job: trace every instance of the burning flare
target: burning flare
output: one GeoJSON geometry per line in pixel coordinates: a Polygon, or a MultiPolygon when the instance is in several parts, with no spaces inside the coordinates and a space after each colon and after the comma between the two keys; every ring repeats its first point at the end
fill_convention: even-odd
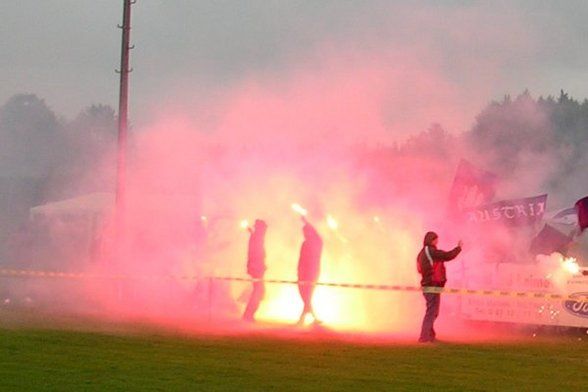
{"type": "Polygon", "coordinates": [[[297,203],[293,203],[291,206],[292,210],[304,217],[306,217],[308,213],[308,211],[299,204],[297,203]]]}
{"type": "Polygon", "coordinates": [[[570,258],[564,258],[562,262],[562,266],[565,271],[573,275],[575,275],[579,273],[580,272],[580,268],[578,264],[576,259],[572,257],[568,257],[570,258]]]}
{"type": "Polygon", "coordinates": [[[339,225],[336,219],[331,215],[327,215],[326,220],[328,226],[331,230],[336,231],[339,227],[339,225]]]}
{"type": "Polygon", "coordinates": [[[242,230],[246,230],[250,227],[249,222],[247,219],[244,219],[240,221],[240,227],[242,230]]]}

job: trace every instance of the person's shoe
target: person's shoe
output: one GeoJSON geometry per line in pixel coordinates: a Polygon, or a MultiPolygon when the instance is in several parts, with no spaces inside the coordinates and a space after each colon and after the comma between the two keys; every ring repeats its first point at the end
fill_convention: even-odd
{"type": "Polygon", "coordinates": [[[422,338],[422,337],[418,339],[418,342],[421,343],[432,343],[434,342],[434,338],[422,338]]]}

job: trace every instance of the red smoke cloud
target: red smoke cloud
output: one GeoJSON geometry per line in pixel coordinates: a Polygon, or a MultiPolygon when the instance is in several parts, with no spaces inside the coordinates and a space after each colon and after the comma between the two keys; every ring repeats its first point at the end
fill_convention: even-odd
{"type": "MultiPolygon", "coordinates": [[[[450,233],[441,223],[455,164],[437,156],[411,155],[383,161],[394,166],[379,169],[369,151],[387,152],[382,147],[408,132],[425,129],[433,119],[457,128],[468,121],[454,108],[460,107],[460,90],[431,69],[405,54],[401,61],[390,62],[383,56],[362,54],[334,58],[284,74],[253,78],[239,84],[214,102],[200,104],[196,114],[170,107],[153,125],[137,131],[129,175],[129,241],[125,257],[114,264],[116,270],[132,275],[157,275],[244,276],[247,236],[239,227],[240,220],[262,218],[268,222],[267,249],[268,278],[296,280],[296,264],[302,236],[300,219],[289,208],[294,201],[309,209],[309,218],[316,226],[325,241],[320,281],[329,282],[418,285],[415,261],[425,231],[432,229],[450,233]]],[[[132,283],[121,301],[112,296],[104,303],[124,313],[155,317],[188,317],[210,307],[217,317],[238,318],[249,285],[223,282],[214,286],[214,300],[208,300],[207,282],[142,280],[132,283]]],[[[420,322],[422,303],[420,295],[350,289],[318,287],[315,299],[316,311],[329,328],[399,332],[416,330],[420,322]]],[[[258,315],[261,321],[295,322],[302,308],[295,285],[270,285],[258,315]]],[[[457,238],[445,236],[440,244],[449,248],[457,238]]]]}
{"type": "MultiPolygon", "coordinates": [[[[301,223],[289,206],[296,201],[306,207],[325,243],[320,281],[329,282],[418,285],[415,261],[425,231],[434,230],[441,234],[441,247],[450,248],[458,239],[459,230],[443,220],[451,182],[458,159],[469,152],[456,142],[451,151],[416,151],[388,158],[393,144],[438,122],[453,134],[467,129],[490,88],[489,75],[500,61],[477,64],[485,76],[466,87],[459,78],[449,78],[437,40],[420,39],[414,46],[398,48],[342,50],[336,45],[324,45],[304,61],[293,61],[287,70],[258,72],[208,96],[182,90],[171,103],[156,111],[155,122],[136,130],[130,155],[129,181],[128,236],[122,258],[117,259],[107,252],[99,268],[103,272],[118,272],[136,276],[245,276],[247,234],[238,227],[241,220],[265,219],[269,225],[266,242],[268,278],[295,280],[297,257],[302,240],[301,223]],[[326,218],[330,216],[337,221],[336,231],[326,218]]],[[[208,287],[208,280],[160,279],[140,279],[120,286],[115,292],[92,287],[92,296],[109,309],[128,315],[150,317],[157,321],[207,316],[210,311],[214,318],[238,319],[249,285],[223,282],[208,287]]],[[[318,287],[315,299],[316,311],[329,328],[411,334],[419,328],[424,302],[419,294],[318,287]]],[[[295,322],[302,306],[295,285],[270,285],[258,314],[260,320],[285,323],[295,322]]],[[[456,282],[463,262],[474,263],[479,256],[467,252],[449,268],[450,281],[456,282]]],[[[449,36],[461,40],[464,47],[472,48],[465,32],[442,26],[449,36]]],[[[435,18],[423,14],[418,19],[430,24],[435,18]]]]}

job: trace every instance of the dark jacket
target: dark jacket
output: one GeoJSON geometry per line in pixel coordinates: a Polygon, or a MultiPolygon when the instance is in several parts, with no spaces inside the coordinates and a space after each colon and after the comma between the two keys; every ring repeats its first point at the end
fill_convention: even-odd
{"type": "Polygon", "coordinates": [[[450,251],[445,251],[439,250],[433,245],[425,245],[418,254],[417,259],[417,268],[422,277],[421,282],[421,286],[426,287],[424,286],[444,287],[447,280],[444,262],[452,260],[461,252],[461,248],[459,246],[450,251]],[[432,264],[427,255],[427,249],[432,260],[432,264]]]}
{"type": "Polygon", "coordinates": [[[299,281],[317,281],[320,274],[320,263],[323,243],[319,235],[313,227],[307,224],[304,229],[305,239],[301,247],[298,265],[298,277],[299,281]]]}
{"type": "Polygon", "coordinates": [[[248,250],[247,271],[250,276],[254,278],[262,278],[266,269],[265,260],[266,257],[264,245],[265,233],[257,230],[251,233],[248,246],[248,250]]]}

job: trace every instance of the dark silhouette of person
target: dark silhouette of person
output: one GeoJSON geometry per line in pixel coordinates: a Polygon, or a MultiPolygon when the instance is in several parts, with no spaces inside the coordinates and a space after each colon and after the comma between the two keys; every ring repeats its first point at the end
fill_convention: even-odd
{"type": "Polygon", "coordinates": [[[250,298],[243,315],[244,321],[253,322],[255,319],[255,315],[265,294],[265,286],[263,280],[266,269],[265,260],[266,255],[264,246],[267,227],[266,221],[257,219],[254,224],[254,227],[249,229],[250,235],[248,246],[247,272],[254,280],[252,283],[253,289],[250,298]]]}
{"type": "Polygon", "coordinates": [[[300,294],[304,305],[298,324],[300,325],[304,324],[305,318],[309,313],[313,318],[315,323],[321,323],[317,317],[312,306],[312,299],[316,283],[320,274],[320,265],[323,243],[320,236],[314,227],[305,221],[303,229],[304,241],[301,247],[298,265],[298,285],[300,294]]]}
{"type": "MultiPolygon", "coordinates": [[[[447,280],[446,275],[445,262],[455,259],[462,249],[462,241],[459,241],[458,246],[448,252],[437,249],[438,235],[433,232],[427,232],[423,241],[423,247],[417,257],[417,268],[422,277],[421,282],[422,289],[433,288],[440,288],[444,287],[447,280]]],[[[434,328],[434,323],[439,314],[440,308],[440,293],[428,292],[424,290],[423,294],[426,301],[426,311],[423,320],[419,342],[434,342],[436,338],[436,334],[434,328]]]]}

